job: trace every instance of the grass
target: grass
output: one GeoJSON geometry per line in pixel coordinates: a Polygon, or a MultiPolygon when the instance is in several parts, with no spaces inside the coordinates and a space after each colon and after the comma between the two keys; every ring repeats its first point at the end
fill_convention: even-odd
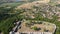
{"type": "MultiPolygon", "coordinates": [[[[14,24],[13,24],[16,19],[18,19],[19,15],[18,17],[18,13],[17,15],[13,14],[10,15],[10,14],[5,15],[4,13],[9,13],[12,11],[13,12],[15,10],[11,10],[13,9],[17,6],[22,4],[26,2],[16,2],[14,3],[4,3],[0,5],[0,31],[4,32],[2,33],[5,34],[9,34],[9,33],[12,29],[14,26],[14,24]],[[13,7],[11,9],[7,9],[6,10],[6,6],[8,6],[13,7]],[[6,11],[8,10],[8,12],[6,11]]],[[[21,16],[20,15],[20,17],[21,17],[21,16]]],[[[19,17],[19,19],[20,19],[20,18],[19,17]]]]}
{"type": "Polygon", "coordinates": [[[12,27],[13,29],[14,25],[13,24],[15,19],[17,18],[13,17],[11,18],[7,18],[6,20],[2,20],[0,23],[0,29],[4,34],[8,34],[9,30],[10,32],[12,27]]]}

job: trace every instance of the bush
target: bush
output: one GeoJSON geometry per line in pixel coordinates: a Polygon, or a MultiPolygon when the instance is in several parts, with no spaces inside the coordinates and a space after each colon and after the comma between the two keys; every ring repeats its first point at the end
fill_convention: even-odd
{"type": "Polygon", "coordinates": [[[44,22],[38,22],[38,24],[42,24],[44,22]]]}
{"type": "Polygon", "coordinates": [[[26,26],[29,27],[31,26],[30,23],[25,23],[26,26]]]}
{"type": "Polygon", "coordinates": [[[49,30],[44,29],[45,32],[49,32],[49,30]]]}
{"type": "Polygon", "coordinates": [[[32,29],[37,31],[41,28],[38,28],[35,26],[30,29],[32,29]]]}

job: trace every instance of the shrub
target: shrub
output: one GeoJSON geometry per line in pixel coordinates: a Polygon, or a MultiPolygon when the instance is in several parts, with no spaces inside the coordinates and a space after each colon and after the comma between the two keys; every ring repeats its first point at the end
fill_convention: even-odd
{"type": "Polygon", "coordinates": [[[35,26],[30,29],[32,29],[38,31],[40,29],[35,26]]]}
{"type": "Polygon", "coordinates": [[[38,22],[38,24],[42,24],[42,22],[38,22]]]}
{"type": "Polygon", "coordinates": [[[45,32],[48,32],[49,30],[44,29],[45,32]]]}

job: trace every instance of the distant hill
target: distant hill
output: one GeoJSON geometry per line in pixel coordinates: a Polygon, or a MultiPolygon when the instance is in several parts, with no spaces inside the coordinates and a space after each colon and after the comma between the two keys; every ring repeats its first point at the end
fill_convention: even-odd
{"type": "Polygon", "coordinates": [[[38,1],[36,0],[0,0],[0,3],[9,2],[13,2],[24,1],[38,1]]]}
{"type": "Polygon", "coordinates": [[[17,0],[0,0],[0,2],[13,2],[14,1],[15,2],[17,0]]]}

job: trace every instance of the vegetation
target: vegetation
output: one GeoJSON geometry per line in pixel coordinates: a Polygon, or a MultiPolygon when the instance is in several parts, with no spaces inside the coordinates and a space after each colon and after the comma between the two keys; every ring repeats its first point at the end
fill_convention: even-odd
{"type": "Polygon", "coordinates": [[[41,29],[39,27],[38,29],[35,25],[34,27],[30,28],[37,31],[41,29]]]}
{"type": "Polygon", "coordinates": [[[9,34],[9,33],[15,25],[14,24],[15,20],[19,20],[17,19],[21,20],[22,18],[22,16],[21,15],[17,15],[21,12],[17,13],[16,13],[14,8],[19,5],[24,4],[21,2],[22,3],[18,2],[16,3],[5,3],[0,5],[0,31],[4,33],[2,34],[9,34]],[[9,7],[11,8],[6,8],[9,7]],[[21,18],[20,19],[20,17],[21,17],[21,18]]]}
{"type": "MultiPolygon", "coordinates": [[[[0,5],[0,32],[3,32],[4,34],[8,34],[12,29],[14,27],[14,21],[19,19],[19,20],[26,19],[26,20],[31,20],[32,21],[32,20],[37,20],[37,21],[40,20],[40,21],[46,21],[47,22],[53,23],[56,24],[57,27],[56,34],[60,34],[60,22],[59,21],[57,21],[57,19],[58,18],[57,15],[54,14],[54,15],[52,16],[53,17],[53,19],[49,19],[46,17],[45,18],[42,16],[42,14],[46,14],[47,17],[47,10],[44,10],[46,7],[44,9],[42,9],[46,5],[38,6],[38,7],[33,6],[32,10],[29,10],[29,11],[25,9],[15,10],[15,8],[19,5],[23,4],[23,3],[26,3],[26,2],[22,2],[20,3],[20,2],[15,2],[15,3],[4,3],[0,5]],[[35,17],[34,19],[30,18],[26,18],[25,15],[19,15],[24,13],[24,11],[27,12],[31,14],[33,13],[33,14],[36,14],[34,15],[35,17]],[[33,12],[33,9],[39,9],[34,12],[33,12]],[[7,7],[11,7],[11,8],[7,8],[7,7]],[[35,13],[35,12],[38,12],[38,13],[35,13]],[[17,11],[15,12],[15,11],[17,11]],[[26,10],[26,11],[25,10],[26,10]],[[32,12],[32,13],[31,13],[32,12]]],[[[32,27],[31,29],[33,29],[33,30],[39,30],[39,28],[37,28],[36,26],[32,27]]],[[[56,5],[55,3],[52,3],[53,2],[49,3],[49,5],[53,5],[53,8],[54,8],[55,5],[56,5]]],[[[30,26],[30,25],[33,25],[33,23],[31,22],[31,23],[26,23],[26,27],[28,25],[30,26]]],[[[38,24],[42,24],[42,22],[38,22],[38,24]]],[[[53,11],[54,9],[51,8],[51,6],[48,9],[51,8],[53,11]]],[[[60,5],[58,5],[59,7],[60,5]]],[[[31,2],[34,0],[31,1],[31,2]]],[[[51,12],[51,11],[50,11],[51,12]]],[[[35,23],[35,22],[34,22],[35,23]]],[[[45,31],[46,31],[46,30],[45,31]]]]}

